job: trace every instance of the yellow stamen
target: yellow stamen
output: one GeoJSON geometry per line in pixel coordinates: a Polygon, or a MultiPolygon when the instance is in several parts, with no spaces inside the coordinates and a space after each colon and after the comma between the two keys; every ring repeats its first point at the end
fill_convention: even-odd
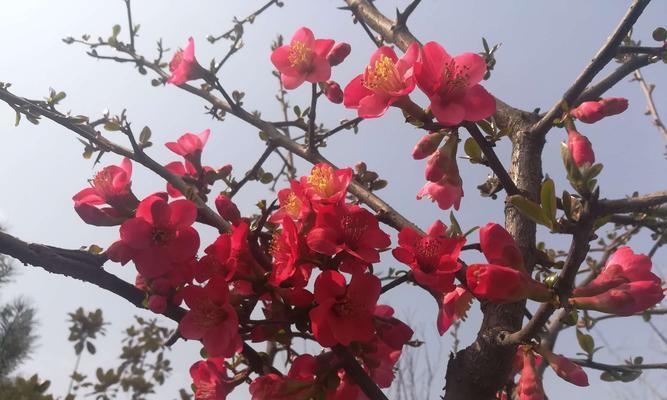
{"type": "Polygon", "coordinates": [[[297,218],[299,214],[301,207],[301,203],[294,192],[290,192],[285,200],[283,208],[288,215],[293,218],[297,218]]]}
{"type": "Polygon", "coordinates": [[[369,65],[366,70],[363,81],[363,85],[370,90],[376,92],[387,93],[399,91],[403,86],[402,82],[393,60],[385,55],[381,55],[379,60],[377,60],[373,66],[369,65]]]}
{"type": "Polygon", "coordinates": [[[303,42],[298,41],[291,44],[291,45],[288,57],[291,66],[297,70],[304,71],[311,67],[312,54],[312,50],[306,46],[303,42]]]}
{"type": "Polygon", "coordinates": [[[313,169],[310,176],[307,179],[308,184],[312,187],[319,196],[326,198],[332,196],[336,190],[334,183],[334,170],[329,166],[318,166],[313,169]]]}

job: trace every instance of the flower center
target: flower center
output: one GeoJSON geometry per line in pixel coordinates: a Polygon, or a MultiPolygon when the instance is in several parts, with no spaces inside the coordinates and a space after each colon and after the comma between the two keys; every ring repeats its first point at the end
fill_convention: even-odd
{"type": "Polygon", "coordinates": [[[338,317],[347,317],[354,313],[354,308],[347,297],[343,296],[340,300],[339,298],[336,303],[332,307],[332,312],[338,317]]]}
{"type": "Polygon", "coordinates": [[[345,215],[341,221],[341,225],[345,239],[345,242],[352,248],[356,247],[357,242],[359,241],[367,229],[367,225],[350,215],[345,215]]]}
{"type": "Polygon", "coordinates": [[[190,312],[194,312],[194,317],[198,325],[205,328],[208,328],[219,325],[227,319],[228,315],[227,311],[209,299],[203,299],[199,305],[190,312]]]}
{"type": "Polygon", "coordinates": [[[283,207],[286,213],[293,219],[297,219],[299,215],[301,207],[301,202],[298,198],[294,192],[290,192],[285,200],[283,207]]]}
{"type": "Polygon", "coordinates": [[[291,66],[295,69],[301,72],[306,72],[311,66],[312,50],[305,45],[305,43],[298,41],[291,44],[289,53],[288,58],[291,66]]]}
{"type": "Polygon", "coordinates": [[[171,242],[175,235],[173,231],[164,230],[159,228],[154,228],[152,234],[152,239],[154,243],[160,246],[166,245],[171,242]]]}
{"type": "Polygon", "coordinates": [[[422,268],[423,271],[428,273],[434,271],[437,267],[440,259],[441,247],[439,241],[435,238],[428,236],[426,236],[419,241],[416,246],[416,257],[418,262],[422,268]]]}
{"type": "Polygon", "coordinates": [[[459,94],[468,86],[470,66],[458,66],[453,59],[445,66],[443,73],[443,79],[444,85],[442,86],[441,93],[444,97],[451,97],[459,94]]]}
{"type": "Polygon", "coordinates": [[[397,69],[392,59],[384,55],[381,55],[379,60],[377,60],[373,66],[367,66],[362,82],[363,85],[370,90],[375,92],[386,93],[396,92],[403,88],[403,84],[397,69]]]}
{"type": "Polygon", "coordinates": [[[216,399],[217,387],[216,383],[212,382],[202,382],[198,382],[196,393],[197,393],[197,399],[208,400],[212,400],[216,399]]]}
{"type": "Polygon", "coordinates": [[[309,184],[320,197],[327,198],[335,194],[334,175],[333,168],[326,166],[319,166],[314,168],[307,180],[309,184]]]}

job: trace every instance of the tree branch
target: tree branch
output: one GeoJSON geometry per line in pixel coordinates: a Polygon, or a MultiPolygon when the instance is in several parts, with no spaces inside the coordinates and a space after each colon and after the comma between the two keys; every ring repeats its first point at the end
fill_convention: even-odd
{"type": "Polygon", "coordinates": [[[603,199],[599,201],[600,215],[609,214],[620,213],[643,212],[647,212],[650,207],[654,207],[663,204],[667,203],[667,191],[661,191],[644,195],[622,199],[611,200],[603,199]]]}
{"type": "Polygon", "coordinates": [[[613,58],[616,54],[618,48],[648,4],[651,0],[634,0],[632,4],[612,34],[596,54],[591,61],[576,79],[572,85],[566,90],[561,99],[557,102],[552,107],[531,130],[532,133],[541,136],[545,135],[553,125],[553,121],[563,112],[562,107],[564,105],[571,106],[595,77],[613,58]]]}
{"type": "Polygon", "coordinates": [[[493,149],[475,123],[467,122],[463,125],[477,143],[488,162],[489,166],[498,177],[505,190],[508,195],[518,195],[520,192],[506,170],[502,163],[498,158],[493,149]]]}

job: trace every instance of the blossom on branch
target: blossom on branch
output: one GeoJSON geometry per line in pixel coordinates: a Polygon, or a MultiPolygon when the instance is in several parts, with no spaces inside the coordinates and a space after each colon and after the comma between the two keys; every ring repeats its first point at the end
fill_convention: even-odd
{"type": "Polygon", "coordinates": [[[479,84],[487,70],[486,62],[479,55],[472,53],[465,53],[452,58],[442,46],[435,42],[428,42],[422,48],[421,57],[415,65],[415,75],[417,83],[431,101],[431,111],[439,123],[448,126],[455,126],[464,121],[476,122],[491,116],[497,111],[494,97],[490,94],[479,84]]]}
{"type": "Polygon", "coordinates": [[[198,62],[195,57],[194,41],[191,36],[188,40],[188,44],[185,49],[179,49],[174,55],[169,64],[169,67],[171,74],[167,81],[169,83],[176,85],[181,85],[191,80],[204,79],[210,75],[210,72],[203,68],[198,62]]]}
{"type": "Polygon", "coordinates": [[[299,87],[303,82],[307,81],[313,83],[324,82],[330,79],[331,71],[331,66],[327,58],[328,55],[334,45],[334,40],[328,39],[315,39],[313,32],[309,29],[305,27],[301,27],[294,34],[289,45],[285,45],[275,49],[271,55],[271,61],[280,73],[281,80],[285,88],[289,90],[299,87]]]}
{"type": "Polygon", "coordinates": [[[414,72],[414,66],[419,56],[419,47],[418,43],[413,43],[406,51],[403,57],[399,59],[392,48],[388,46],[382,46],[373,53],[369,64],[364,71],[349,83],[344,90],[344,105],[348,108],[357,109],[359,118],[374,118],[382,116],[391,105],[402,106],[404,102],[409,101],[407,97],[415,87],[414,72]]]}

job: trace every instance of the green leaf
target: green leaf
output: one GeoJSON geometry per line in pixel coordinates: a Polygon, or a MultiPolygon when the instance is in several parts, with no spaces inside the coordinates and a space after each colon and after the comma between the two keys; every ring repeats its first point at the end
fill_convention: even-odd
{"type": "Polygon", "coordinates": [[[104,124],[104,129],[108,131],[120,131],[121,129],[121,128],[120,124],[116,122],[111,121],[104,124]]]}
{"type": "Polygon", "coordinates": [[[667,40],[667,30],[663,27],[658,27],[653,31],[652,36],[654,40],[659,41],[663,41],[667,40]]]}
{"type": "Polygon", "coordinates": [[[481,163],[482,159],[482,153],[481,149],[476,141],[472,138],[468,138],[464,143],[464,151],[469,158],[471,163],[481,163]]]}
{"type": "Polygon", "coordinates": [[[556,218],[557,206],[557,201],[555,193],[555,188],[553,180],[547,177],[542,185],[541,192],[541,206],[545,215],[552,223],[555,227],[556,218]]]}
{"type": "Polygon", "coordinates": [[[580,346],[583,351],[590,355],[595,351],[595,345],[593,337],[580,331],[579,329],[576,329],[576,334],[577,340],[580,346]]]}
{"type": "Polygon", "coordinates": [[[96,348],[92,342],[86,342],[86,347],[89,353],[91,354],[95,354],[96,352],[96,348]]]}
{"type": "Polygon", "coordinates": [[[143,144],[149,141],[151,137],[152,133],[150,128],[147,126],[145,126],[142,130],[139,136],[139,142],[143,144]]]}
{"type": "Polygon", "coordinates": [[[19,124],[21,120],[21,115],[17,110],[15,118],[15,126],[19,126],[19,124]]]}
{"type": "Polygon", "coordinates": [[[453,236],[459,236],[462,234],[462,230],[459,223],[453,213],[453,212],[450,211],[450,216],[449,214],[450,220],[450,226],[449,233],[453,236]]]}
{"type": "Polygon", "coordinates": [[[540,206],[534,202],[520,195],[515,195],[507,197],[508,202],[513,205],[521,212],[536,223],[543,225],[551,229],[552,227],[552,221],[549,219],[547,217],[540,206]]]}
{"type": "Polygon", "coordinates": [[[118,36],[121,30],[121,26],[117,24],[115,24],[112,28],[112,35],[115,39],[118,36]]]}
{"type": "Polygon", "coordinates": [[[486,133],[491,136],[494,136],[495,132],[495,130],[489,122],[485,120],[477,121],[477,125],[486,133]]]}

